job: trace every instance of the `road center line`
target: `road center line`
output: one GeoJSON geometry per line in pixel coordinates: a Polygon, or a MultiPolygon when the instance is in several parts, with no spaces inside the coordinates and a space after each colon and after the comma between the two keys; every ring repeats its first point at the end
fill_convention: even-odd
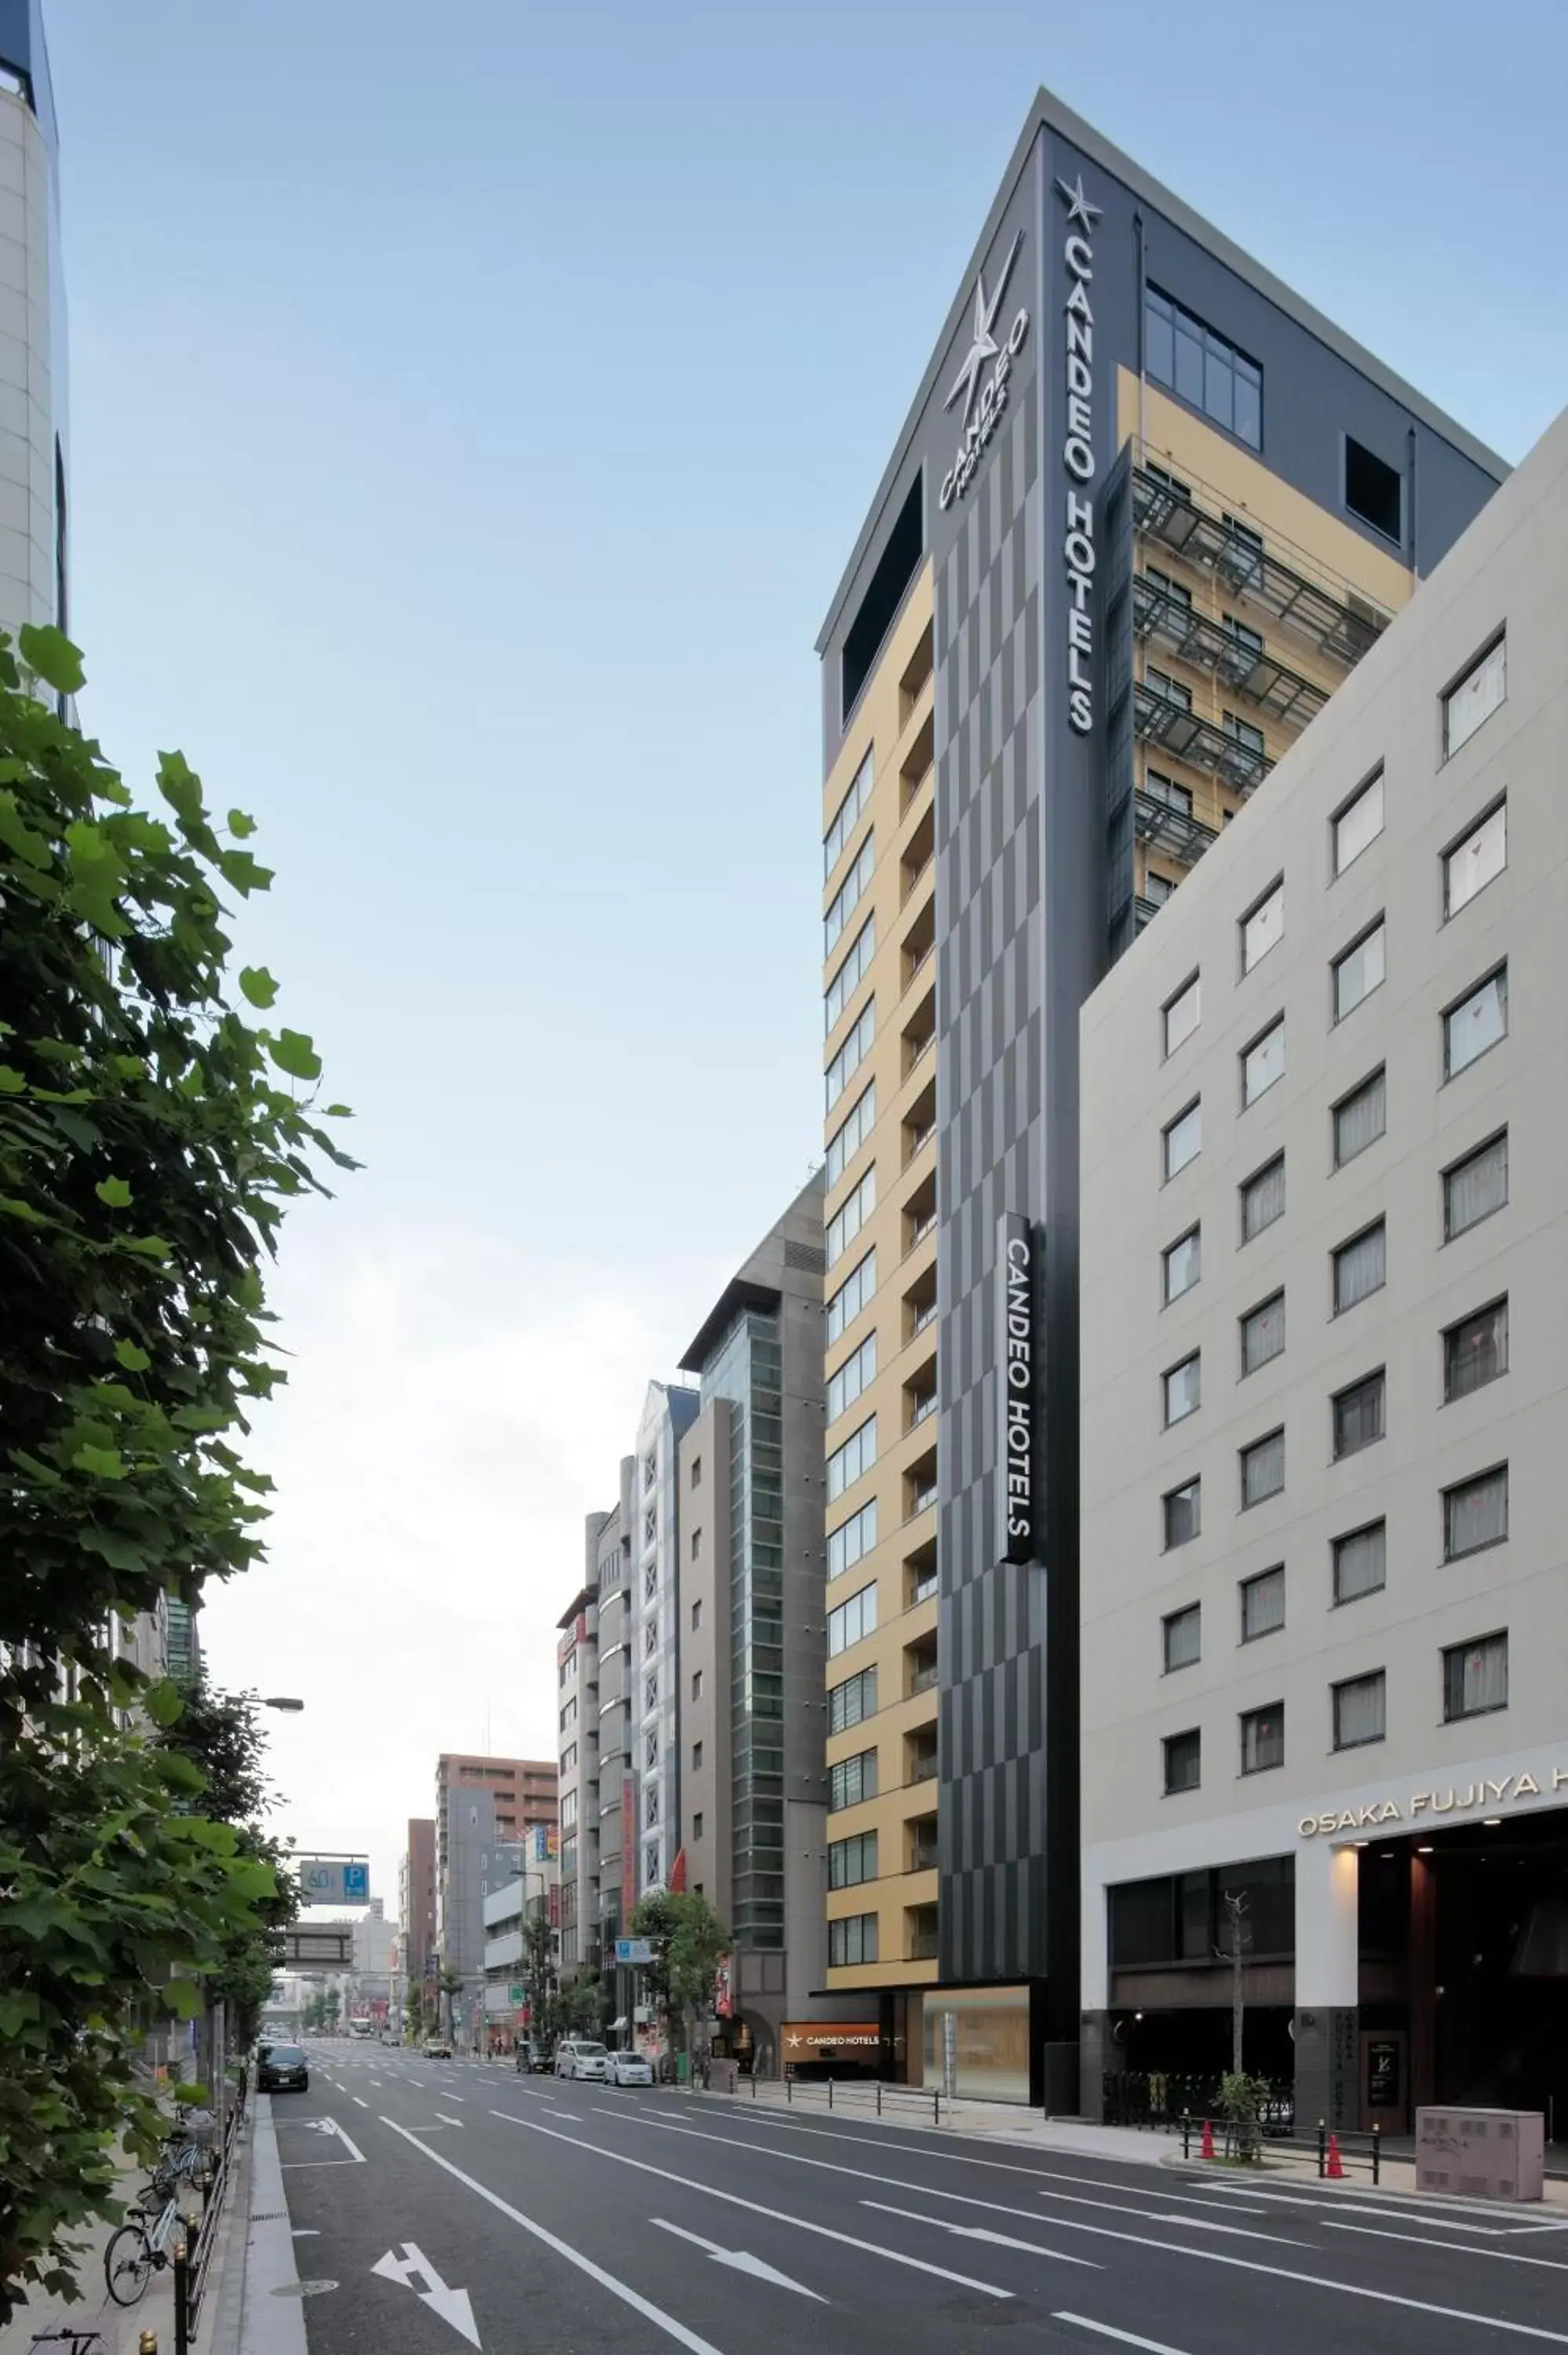
{"type": "Polygon", "coordinates": [[[959,2236],[979,2240],[1088,2269],[1104,2269],[1097,2262],[1078,2257],[987,2228],[961,2225],[950,2220],[934,2217],[891,2204],[862,2200],[861,2205],[877,2211],[888,2213],[959,2236]]]}
{"type": "Polygon", "coordinates": [[[1548,2269],[1568,2271],[1568,2261],[1539,2257],[1495,2247],[1475,2247],[1431,2239],[1417,2232],[1399,2232],[1382,2227],[1364,2225],[1336,2220],[1328,2222],[1326,2229],[1346,2232],[1367,2237],[1379,2237],[1413,2244],[1439,2248],[1449,2254],[1472,2255],[1504,2260],[1548,2269]]]}
{"type": "Polygon", "coordinates": [[[363,2107],[368,2108],[368,2104],[363,2097],[354,2096],[353,2098],[356,2105],[363,2107]]]}
{"type": "Polygon", "coordinates": [[[559,2137],[551,2127],[494,2110],[492,2114],[529,2131],[570,2143],[575,2148],[642,2171],[710,2197],[916,2270],[972,2288],[1000,2300],[1011,2300],[1012,2293],[994,2284],[967,2276],[925,2260],[907,2255],[694,2179],[687,2179],[620,2152],[575,2143],[575,2138],[559,2137]]]}
{"type": "MultiPolygon", "coordinates": [[[[1171,2240],[1157,2240],[1079,2220],[1040,2217],[1039,2212],[858,2169],[795,2152],[743,2143],[739,2147],[789,2163],[799,2164],[999,2213],[1023,2217],[1054,2230],[1069,2230],[1295,2282],[1324,2291],[1466,2322],[1568,2347],[1568,2334],[1392,2293],[1171,2240]]],[[[666,2130],[712,2141],[732,2149],[738,2146],[731,2137],[672,2126],[666,2130]]],[[[722,2192],[713,2196],[734,2198],[722,2192]]]]}
{"type": "Polygon", "coordinates": [[[504,2215],[688,2350],[688,2355],[719,2355],[719,2350],[692,2330],[534,2220],[525,2215],[392,2120],[383,2117],[381,2121],[409,2142],[411,2146],[504,2215]]]}
{"type": "Polygon", "coordinates": [[[1182,2355],[1182,2350],[1173,2349],[1164,2342],[1156,2341],[1070,2312],[1061,2311],[1054,2315],[1053,2318],[1069,2323],[1133,2347],[1150,2351],[1150,2355],[1182,2355]]]}

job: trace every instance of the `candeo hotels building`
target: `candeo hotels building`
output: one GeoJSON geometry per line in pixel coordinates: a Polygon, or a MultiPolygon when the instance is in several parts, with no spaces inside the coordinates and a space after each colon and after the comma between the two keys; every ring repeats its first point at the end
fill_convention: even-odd
{"type": "Polygon", "coordinates": [[[1485,504],[1506,471],[1499,461],[1044,92],[1035,101],[836,591],[821,634],[827,1383],[829,1992],[861,1997],[904,2075],[918,2079],[952,2049],[965,2087],[1077,2105],[1079,2077],[1079,1014],[1084,1002],[1485,504]]]}

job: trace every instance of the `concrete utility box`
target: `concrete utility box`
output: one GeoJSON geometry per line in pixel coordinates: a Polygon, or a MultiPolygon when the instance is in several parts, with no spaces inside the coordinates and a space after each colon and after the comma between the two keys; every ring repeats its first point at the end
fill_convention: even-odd
{"type": "Polygon", "coordinates": [[[1480,2107],[1421,2107],[1416,2112],[1416,2188],[1423,2190],[1500,2200],[1540,2200],[1543,2197],[1544,2115],[1480,2107]]]}

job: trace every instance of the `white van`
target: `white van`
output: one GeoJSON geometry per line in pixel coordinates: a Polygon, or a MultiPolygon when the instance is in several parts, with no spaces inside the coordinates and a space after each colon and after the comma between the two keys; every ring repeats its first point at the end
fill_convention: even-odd
{"type": "Polygon", "coordinates": [[[609,2058],[607,2047],[602,2042],[579,2037],[567,2037],[557,2045],[555,2059],[555,2073],[558,2078],[577,2079],[608,2083],[609,2079],[609,2058]]]}

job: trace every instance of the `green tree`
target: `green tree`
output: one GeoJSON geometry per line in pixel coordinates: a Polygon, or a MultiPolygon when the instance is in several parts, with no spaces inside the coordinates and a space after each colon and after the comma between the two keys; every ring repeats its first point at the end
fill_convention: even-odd
{"type": "Polygon", "coordinates": [[[567,2029],[571,2032],[593,2038],[603,2037],[609,2014],[609,2001],[604,1985],[597,1973],[584,1968],[564,1992],[567,2029]]]}
{"type": "Polygon", "coordinates": [[[454,2041],[453,2014],[453,1998],[461,1993],[463,1986],[462,1975],[444,1957],[439,1968],[436,1985],[441,2006],[447,2041],[454,2041]]]}
{"type": "Polygon", "coordinates": [[[424,2000],[422,1982],[410,1977],[405,1988],[404,2009],[404,2035],[407,2041],[417,2042],[424,2033],[425,2024],[424,2000]]]}
{"type": "Polygon", "coordinates": [[[698,2024],[705,2021],[720,1960],[731,1946],[731,1935],[706,1898],[695,1894],[658,1891],[641,1899],[628,1919],[628,1934],[650,1941],[654,1959],[646,1969],[656,2004],[665,2022],[668,2041],[682,2048],[691,2054],[698,2024]]]}
{"type": "Polygon", "coordinates": [[[551,1929],[543,1908],[524,1913],[523,1934],[523,1982],[529,2009],[530,2033],[553,2044],[564,2030],[564,2009],[559,1999],[551,1929]]]}
{"type": "MultiPolygon", "coordinates": [[[[196,1604],[207,1582],[243,1572],[260,1558],[269,1483],[241,1455],[250,1414],[282,1377],[268,1348],[262,1275],[289,1202],[323,1187],[323,1165],[352,1167],[315,1115],[319,1058],[303,1033],[251,1022],[230,996],[225,901],[266,889],[243,811],[215,819],[199,779],[177,752],[159,756],[160,815],[143,810],[101,751],[62,713],[83,682],[79,655],[57,631],[24,629],[16,646],[0,635],[0,1881],[15,1895],[0,1912],[0,2323],[34,2282],[66,2289],[72,2227],[108,2207],[114,2142],[147,2150],[154,2119],[133,2075],[140,2038],[158,2013],[196,2016],[201,1973],[221,1974],[281,1895],[271,1863],[201,1813],[202,1772],[175,1750],[154,1750],[122,1717],[172,1723],[180,1694],[145,1682],[122,1655],[121,1629],[167,1593],[196,1604]]],[[[245,1007],[267,1012],[277,987],[263,968],[237,976],[245,1007]]]]}

